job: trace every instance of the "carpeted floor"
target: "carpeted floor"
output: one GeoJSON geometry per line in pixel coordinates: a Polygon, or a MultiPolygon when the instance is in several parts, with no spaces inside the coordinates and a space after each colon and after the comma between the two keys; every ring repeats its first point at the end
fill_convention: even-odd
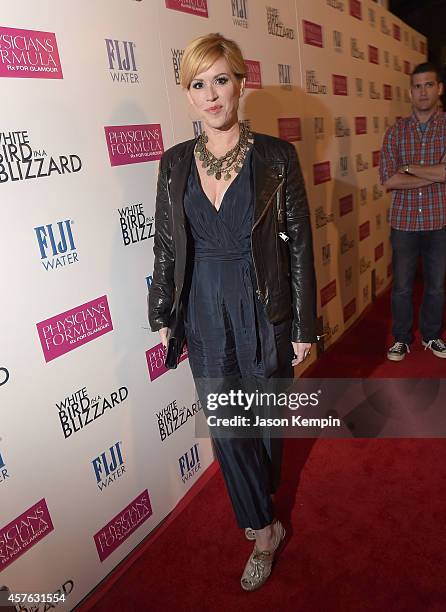
{"type": "MultiPolygon", "coordinates": [[[[80,610],[107,611],[231,611],[376,612],[446,612],[446,445],[443,439],[357,440],[290,440],[286,440],[282,483],[277,500],[277,513],[288,529],[289,536],[267,584],[257,592],[245,593],[240,589],[239,578],[252,547],[235,524],[220,472],[216,473],[172,522],[116,581],[109,579],[110,589],[101,588],[101,597],[92,607],[87,600],[80,610]]],[[[428,353],[415,348],[402,364],[385,362],[385,349],[390,340],[389,294],[380,298],[364,319],[320,359],[310,374],[314,376],[345,377],[442,377],[446,363],[428,353]]]]}

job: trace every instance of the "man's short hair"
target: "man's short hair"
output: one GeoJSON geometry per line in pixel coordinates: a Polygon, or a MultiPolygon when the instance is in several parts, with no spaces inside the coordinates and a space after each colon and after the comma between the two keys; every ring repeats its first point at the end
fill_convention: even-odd
{"type": "Polygon", "coordinates": [[[438,84],[442,82],[441,74],[439,69],[434,63],[430,62],[425,62],[417,65],[412,72],[410,77],[412,85],[413,80],[413,76],[416,74],[431,72],[435,73],[438,84]]]}

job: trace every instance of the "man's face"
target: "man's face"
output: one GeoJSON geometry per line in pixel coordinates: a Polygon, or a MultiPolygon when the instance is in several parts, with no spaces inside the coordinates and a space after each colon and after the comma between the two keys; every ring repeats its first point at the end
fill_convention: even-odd
{"type": "Polygon", "coordinates": [[[443,84],[438,82],[435,72],[426,72],[413,75],[410,92],[414,109],[418,111],[428,112],[437,107],[439,99],[443,91],[443,84]]]}

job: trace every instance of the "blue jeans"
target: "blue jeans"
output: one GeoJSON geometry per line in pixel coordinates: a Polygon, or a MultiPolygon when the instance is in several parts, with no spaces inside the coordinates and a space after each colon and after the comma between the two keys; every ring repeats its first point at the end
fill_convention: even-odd
{"type": "Polygon", "coordinates": [[[395,340],[409,344],[413,341],[413,286],[419,257],[421,256],[423,265],[424,290],[419,325],[422,337],[426,342],[441,337],[445,291],[444,287],[446,271],[446,226],[442,229],[429,231],[403,231],[391,228],[391,241],[393,252],[392,265],[393,269],[392,312],[393,321],[392,332],[395,340]]]}

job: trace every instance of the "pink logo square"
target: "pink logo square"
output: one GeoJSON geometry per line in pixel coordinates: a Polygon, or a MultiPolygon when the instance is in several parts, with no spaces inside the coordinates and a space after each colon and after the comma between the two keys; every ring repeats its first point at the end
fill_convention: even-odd
{"type": "Polygon", "coordinates": [[[0,77],[27,78],[58,79],[63,78],[55,33],[3,27],[0,27],[0,77]]]}

